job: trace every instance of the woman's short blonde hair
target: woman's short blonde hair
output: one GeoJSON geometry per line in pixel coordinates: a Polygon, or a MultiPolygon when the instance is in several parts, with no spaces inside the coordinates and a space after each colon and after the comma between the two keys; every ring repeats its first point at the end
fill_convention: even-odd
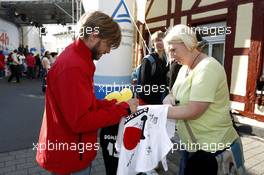
{"type": "Polygon", "coordinates": [[[198,45],[198,43],[195,32],[189,27],[185,25],[181,24],[174,26],[168,33],[165,37],[164,40],[164,42],[167,49],[168,45],[168,44],[177,43],[184,43],[184,44],[189,51],[193,51],[198,45]]]}

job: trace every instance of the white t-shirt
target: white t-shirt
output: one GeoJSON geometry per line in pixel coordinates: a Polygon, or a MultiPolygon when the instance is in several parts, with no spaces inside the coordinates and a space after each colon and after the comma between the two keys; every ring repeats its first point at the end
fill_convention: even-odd
{"type": "Polygon", "coordinates": [[[13,65],[18,65],[19,63],[17,56],[16,52],[15,54],[14,52],[12,55],[13,63],[13,65]]]}
{"type": "Polygon", "coordinates": [[[168,106],[160,105],[149,105],[145,106],[139,106],[137,112],[127,117],[122,119],[119,126],[118,136],[116,144],[117,151],[119,152],[119,159],[118,166],[117,175],[135,175],[140,172],[146,172],[151,170],[155,168],[161,160],[165,158],[168,153],[171,149],[173,145],[168,135],[166,127],[167,118],[168,106]]]}
{"type": "Polygon", "coordinates": [[[25,56],[23,55],[17,54],[17,56],[19,60],[19,63],[21,66],[24,62],[25,64],[25,56]]]}
{"type": "Polygon", "coordinates": [[[43,57],[42,60],[42,64],[43,68],[47,70],[50,69],[51,65],[50,61],[47,57],[43,57]],[[45,65],[46,62],[46,67],[45,65]]]}

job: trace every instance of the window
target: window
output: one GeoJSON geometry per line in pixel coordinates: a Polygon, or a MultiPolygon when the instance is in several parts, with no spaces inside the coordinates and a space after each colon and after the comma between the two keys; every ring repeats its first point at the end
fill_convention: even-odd
{"type": "Polygon", "coordinates": [[[199,25],[196,27],[199,31],[201,35],[203,38],[204,39],[208,41],[208,44],[203,48],[203,52],[207,54],[209,56],[213,57],[219,61],[222,65],[224,64],[225,50],[225,37],[228,31],[227,32],[228,28],[226,26],[226,22],[219,22],[215,23],[207,24],[203,25],[199,25]]]}

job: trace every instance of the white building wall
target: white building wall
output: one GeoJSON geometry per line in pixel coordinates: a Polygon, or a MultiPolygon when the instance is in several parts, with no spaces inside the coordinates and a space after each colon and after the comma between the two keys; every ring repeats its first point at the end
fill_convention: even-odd
{"type": "Polygon", "coordinates": [[[190,0],[186,1],[182,1],[182,11],[189,10],[190,10],[193,5],[194,4],[196,0],[190,0]]]}
{"type": "Polygon", "coordinates": [[[248,48],[250,47],[251,37],[252,20],[253,12],[253,3],[248,3],[250,4],[246,4],[238,6],[237,19],[236,25],[237,23],[236,29],[235,44],[235,48],[248,48]]]}
{"type": "Polygon", "coordinates": [[[28,45],[29,50],[29,52],[31,48],[35,48],[36,50],[35,54],[36,53],[40,53],[41,52],[40,48],[41,50],[41,41],[40,37],[39,28],[37,28],[33,26],[29,26],[25,27],[22,27],[23,33],[22,40],[24,41],[22,41],[24,46],[28,45]]]}
{"type": "Polygon", "coordinates": [[[152,5],[151,9],[147,17],[147,19],[153,18],[164,15],[167,15],[168,3],[168,1],[160,0],[154,0],[153,4],[152,5]]]}
{"type": "Polygon", "coordinates": [[[18,48],[19,44],[19,30],[17,26],[12,23],[9,22],[0,18],[0,49],[6,50],[4,49],[8,48],[9,51],[11,51],[18,48]]]}
{"type": "Polygon", "coordinates": [[[246,94],[246,85],[247,81],[248,65],[248,56],[234,56],[233,59],[232,69],[231,80],[231,84],[230,93],[233,94],[243,96],[247,95],[246,94]]]}
{"type": "Polygon", "coordinates": [[[227,9],[225,8],[226,9],[222,9],[210,11],[205,12],[196,14],[194,15],[192,15],[192,19],[195,20],[193,19],[197,19],[213,16],[218,15],[225,14],[227,13],[227,9]]]}
{"type": "Polygon", "coordinates": [[[199,3],[199,7],[204,6],[210,5],[213,4],[220,2],[226,1],[224,0],[202,0],[200,4],[199,3]]]}

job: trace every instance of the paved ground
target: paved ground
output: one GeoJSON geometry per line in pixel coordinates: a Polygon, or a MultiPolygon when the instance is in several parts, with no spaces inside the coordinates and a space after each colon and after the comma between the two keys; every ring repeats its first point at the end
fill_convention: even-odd
{"type": "MultiPolygon", "coordinates": [[[[0,153],[0,175],[49,175],[49,173],[42,169],[36,164],[35,159],[35,153],[32,149],[27,149],[16,151],[10,152],[0,153]]],[[[244,135],[242,137],[242,141],[244,148],[244,152],[246,163],[245,161],[246,168],[248,171],[248,175],[264,175],[264,140],[254,136],[244,135]]],[[[175,152],[172,154],[168,155],[168,162],[169,168],[168,172],[159,171],[159,175],[177,175],[179,159],[179,152],[175,152]]],[[[92,175],[105,175],[103,161],[101,152],[99,152],[96,158],[93,163],[92,175]]]]}
{"type": "MultiPolygon", "coordinates": [[[[17,151],[2,153],[0,153],[0,175],[50,175],[50,173],[49,173],[38,166],[35,160],[35,151],[32,150],[32,148],[30,149],[26,149],[17,151]]],[[[95,175],[105,175],[105,171],[101,152],[99,152],[97,156],[96,160],[93,161],[93,165],[92,174],[95,175]]]]}
{"type": "MultiPolygon", "coordinates": [[[[35,161],[35,151],[32,150],[32,143],[37,141],[43,112],[44,98],[40,90],[40,82],[35,80],[31,81],[27,80],[22,80],[20,84],[12,83],[8,84],[5,80],[0,80],[0,175],[49,175],[49,173],[39,167],[35,161]]],[[[242,140],[246,162],[246,166],[249,175],[264,175],[264,140],[255,136],[247,135],[242,135],[242,140]]],[[[179,152],[175,152],[168,155],[168,162],[169,168],[168,172],[159,171],[159,174],[166,175],[177,175],[179,160],[179,152]]],[[[94,159],[92,173],[94,175],[105,175],[101,151],[99,152],[95,161],[94,159]]]]}
{"type": "Polygon", "coordinates": [[[41,91],[41,86],[40,81],[34,80],[33,81],[27,80],[21,80],[21,83],[7,83],[7,80],[1,78],[0,83],[0,152],[3,152],[25,148],[29,148],[33,142],[36,142],[39,134],[39,130],[42,119],[42,117],[44,106],[44,97],[41,91]]]}

